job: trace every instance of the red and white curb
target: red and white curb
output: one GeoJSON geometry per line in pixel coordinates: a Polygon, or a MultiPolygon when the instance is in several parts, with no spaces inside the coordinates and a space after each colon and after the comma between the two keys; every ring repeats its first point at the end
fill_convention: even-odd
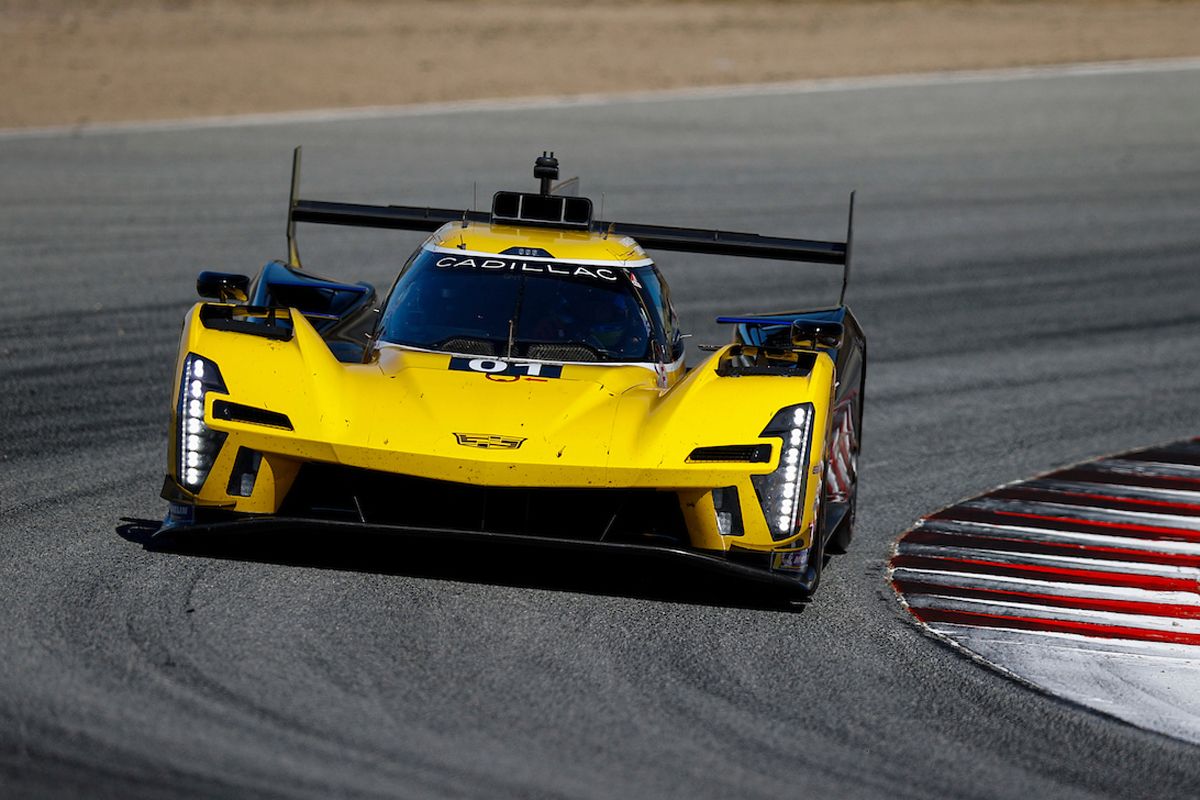
{"type": "Polygon", "coordinates": [[[1160,732],[1200,744],[1200,442],[1199,438],[1077,465],[1027,481],[1011,484],[927,516],[899,539],[889,567],[892,584],[914,617],[926,628],[995,667],[1060,696],[1160,732]]]}

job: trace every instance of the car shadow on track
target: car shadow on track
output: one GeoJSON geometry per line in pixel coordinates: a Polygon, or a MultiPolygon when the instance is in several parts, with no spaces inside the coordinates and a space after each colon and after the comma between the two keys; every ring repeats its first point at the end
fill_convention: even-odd
{"type": "Polygon", "coordinates": [[[161,523],[154,520],[123,518],[114,532],[149,551],[176,555],[377,574],[653,600],[698,605],[799,612],[806,606],[796,598],[758,584],[687,565],[667,564],[637,555],[597,553],[581,554],[550,550],[538,546],[482,543],[465,546],[460,542],[442,542],[339,531],[335,536],[306,533],[246,533],[154,538],[161,523]]]}

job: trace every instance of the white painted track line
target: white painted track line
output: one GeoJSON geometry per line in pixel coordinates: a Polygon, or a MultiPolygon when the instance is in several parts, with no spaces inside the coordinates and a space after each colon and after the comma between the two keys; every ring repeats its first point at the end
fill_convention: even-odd
{"type": "Polygon", "coordinates": [[[984,540],[997,538],[1014,542],[1019,541],[1050,544],[1066,544],[1081,547],[1110,548],[1166,554],[1200,556],[1200,542],[1159,539],[1148,539],[1020,526],[944,519],[924,520],[916,529],[924,532],[950,534],[984,540]]]}
{"type": "Polygon", "coordinates": [[[1136,511],[1106,508],[1102,506],[1084,506],[1041,501],[1017,501],[985,497],[960,503],[961,508],[1002,513],[1059,519],[1071,522],[1094,522],[1118,525],[1135,525],[1147,527],[1168,528],[1184,531],[1200,531],[1200,517],[1145,511],[1136,511]]]}
{"type": "Polygon", "coordinates": [[[1101,599],[1200,607],[1200,593],[1180,591],[1160,591],[1131,587],[1081,583],[1068,584],[1054,580],[980,574],[965,569],[960,571],[898,567],[893,570],[893,580],[953,588],[980,589],[999,592],[1034,594],[1083,599],[1101,599]]]}
{"type": "Polygon", "coordinates": [[[1129,74],[1200,71],[1200,57],[1060,64],[1041,66],[817,79],[676,89],[498,98],[391,106],[375,106],[213,116],[165,120],[96,123],[0,129],[0,139],[60,137],[130,133],[182,131],[210,128],[233,128],[378,119],[395,119],[464,113],[530,111],[574,107],[597,107],[622,104],[807,94],[1076,77],[1129,74]]]}
{"type": "Polygon", "coordinates": [[[1046,479],[1023,482],[1021,486],[1028,489],[1038,489],[1065,494],[1089,494],[1118,499],[1145,500],[1194,505],[1200,506],[1200,489],[1193,491],[1133,486],[1126,486],[1119,484],[1103,484],[1046,479]]]}
{"type": "Polygon", "coordinates": [[[1017,566],[1035,566],[1118,574],[1188,578],[1193,577],[1200,581],[1200,568],[1184,566],[1091,558],[1087,555],[1073,556],[1018,552],[1007,550],[995,550],[984,547],[974,548],[939,545],[930,545],[901,542],[897,549],[898,555],[924,556],[934,558],[969,561],[986,561],[990,563],[1017,566]]]}

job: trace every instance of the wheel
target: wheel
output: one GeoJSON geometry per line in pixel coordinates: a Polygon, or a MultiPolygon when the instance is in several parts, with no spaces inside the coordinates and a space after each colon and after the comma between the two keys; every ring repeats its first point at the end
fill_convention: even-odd
{"type": "Polygon", "coordinates": [[[855,490],[851,496],[847,510],[838,527],[829,537],[826,550],[834,554],[843,554],[847,551],[852,540],[856,514],[857,486],[855,486],[855,490]]]}
{"type": "Polygon", "coordinates": [[[818,523],[814,530],[813,540],[810,546],[808,571],[806,577],[810,582],[810,587],[805,593],[805,600],[811,599],[815,594],[819,586],[826,559],[826,549],[824,529],[826,506],[823,488],[819,512],[818,523]]]}

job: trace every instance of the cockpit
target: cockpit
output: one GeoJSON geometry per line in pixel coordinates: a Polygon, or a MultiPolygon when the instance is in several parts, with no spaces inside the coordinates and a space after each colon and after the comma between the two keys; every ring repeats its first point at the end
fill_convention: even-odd
{"type": "Polygon", "coordinates": [[[678,345],[674,332],[674,320],[660,275],[652,264],[628,268],[606,263],[579,263],[514,256],[474,253],[428,246],[417,253],[398,278],[384,309],[377,338],[381,342],[469,355],[574,362],[667,362],[678,345]]]}

